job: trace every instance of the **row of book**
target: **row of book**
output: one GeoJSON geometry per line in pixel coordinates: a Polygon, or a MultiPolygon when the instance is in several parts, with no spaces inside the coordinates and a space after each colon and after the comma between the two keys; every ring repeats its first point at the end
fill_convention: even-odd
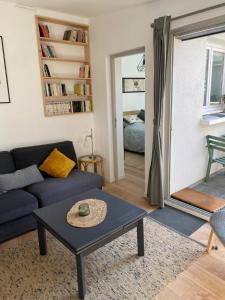
{"type": "MultiPolygon", "coordinates": [[[[90,69],[89,65],[84,65],[80,67],[79,72],[79,78],[81,79],[86,78],[90,78],[90,69]]],[[[51,77],[51,73],[47,64],[43,64],[42,68],[43,76],[46,77],[51,77]]]]}
{"type": "Polygon", "coordinates": [[[44,37],[49,38],[49,34],[50,35],[48,26],[43,24],[39,24],[38,27],[39,25],[39,31],[40,37],[44,37]]]}
{"type": "Polygon", "coordinates": [[[42,44],[41,46],[42,56],[44,57],[48,57],[52,58],[56,57],[56,55],[55,51],[54,46],[49,45],[45,44],[42,44]]]}
{"type": "Polygon", "coordinates": [[[90,96],[90,85],[88,84],[84,84],[78,83],[74,85],[74,92],[76,96],[90,96]]]}
{"type": "Polygon", "coordinates": [[[67,96],[66,85],[63,83],[45,83],[44,88],[45,86],[45,96],[49,97],[50,96],[67,96]]]}
{"type": "Polygon", "coordinates": [[[87,64],[80,66],[79,73],[79,78],[90,78],[90,66],[87,64]]]}
{"type": "Polygon", "coordinates": [[[87,31],[85,31],[81,29],[74,29],[72,30],[66,30],[64,33],[63,40],[68,40],[76,42],[85,43],[89,42],[88,41],[88,35],[87,31]]]}
{"type": "Polygon", "coordinates": [[[90,101],[72,101],[70,102],[58,102],[56,103],[46,104],[46,111],[48,115],[66,114],[70,113],[81,112],[91,112],[92,110],[92,105],[90,101]]]}
{"type": "MultiPolygon", "coordinates": [[[[67,96],[68,94],[66,89],[66,85],[63,83],[50,83],[46,82],[44,86],[45,88],[45,96],[49,97],[50,96],[57,96],[55,97],[62,96],[67,96]]],[[[90,84],[84,84],[78,83],[74,85],[74,92],[75,96],[90,96],[90,84]]]]}
{"type": "MultiPolygon", "coordinates": [[[[88,43],[88,33],[86,30],[80,29],[70,29],[72,30],[67,30],[65,31],[63,36],[63,40],[67,40],[77,42],[84,43],[88,43]]],[[[38,28],[39,26],[39,31],[40,37],[50,38],[50,33],[48,25],[42,24],[39,23],[38,28]]]]}

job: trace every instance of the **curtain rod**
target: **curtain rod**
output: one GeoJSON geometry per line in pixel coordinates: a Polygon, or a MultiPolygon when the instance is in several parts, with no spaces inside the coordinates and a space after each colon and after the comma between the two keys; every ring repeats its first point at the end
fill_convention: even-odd
{"type": "MultiPolygon", "coordinates": [[[[173,21],[184,18],[197,14],[209,11],[210,10],[219,9],[217,8],[223,7],[225,6],[225,2],[212,6],[202,9],[188,13],[172,18],[171,17],[171,21],[173,21]]],[[[154,23],[153,24],[152,22],[151,27],[154,28],[154,23]]]]}

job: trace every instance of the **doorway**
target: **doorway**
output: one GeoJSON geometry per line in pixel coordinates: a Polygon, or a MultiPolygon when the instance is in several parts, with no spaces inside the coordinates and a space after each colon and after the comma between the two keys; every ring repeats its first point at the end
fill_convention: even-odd
{"type": "Polygon", "coordinates": [[[114,163],[115,180],[123,180],[123,179],[139,183],[144,195],[145,177],[145,59],[144,48],[134,50],[111,57],[112,77],[112,106],[113,116],[114,163]]]}
{"type": "MultiPolygon", "coordinates": [[[[172,108],[171,119],[172,123],[171,146],[170,189],[172,196],[166,203],[170,205],[207,220],[211,214],[209,208],[203,208],[203,203],[199,203],[200,198],[209,194],[209,199],[219,201],[214,197],[218,196],[218,185],[214,192],[209,183],[204,183],[208,160],[208,156],[206,135],[220,136],[224,134],[225,126],[219,114],[224,110],[224,102],[223,104],[225,70],[224,66],[225,58],[225,44],[224,23],[223,30],[218,25],[218,17],[213,25],[213,20],[192,25],[185,28],[174,30],[173,35],[173,55],[172,94],[172,108]],[[213,126],[212,120],[218,118],[213,126]]],[[[217,176],[222,171],[221,166],[215,164],[212,170],[213,176],[217,176]]]]}

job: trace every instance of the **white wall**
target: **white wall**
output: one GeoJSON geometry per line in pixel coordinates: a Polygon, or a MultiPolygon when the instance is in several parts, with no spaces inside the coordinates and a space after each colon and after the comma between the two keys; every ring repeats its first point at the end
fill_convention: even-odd
{"type": "MultiPolygon", "coordinates": [[[[143,56],[143,54],[136,54],[134,55],[125,56],[121,58],[121,62],[122,66],[121,67],[122,73],[122,77],[140,78],[144,78],[145,77],[145,73],[144,71],[140,72],[136,69],[138,64],[141,60],[143,56]]],[[[145,93],[122,93],[123,111],[135,111],[137,110],[144,109],[145,105],[145,93]]]]}
{"type": "Polygon", "coordinates": [[[0,142],[1,140],[0,150],[6,149],[10,149],[17,146],[31,145],[35,144],[68,139],[74,141],[78,156],[89,151],[89,145],[83,144],[83,137],[89,132],[90,128],[94,126],[92,114],[86,114],[70,116],[50,117],[48,118],[44,117],[42,102],[42,96],[36,36],[35,25],[35,14],[58,18],[85,23],[89,23],[87,19],[53,12],[45,10],[32,10],[16,7],[12,4],[0,2],[0,33],[3,37],[10,93],[11,97],[11,104],[0,104],[0,142]]]}
{"type": "MultiPolygon", "coordinates": [[[[205,66],[206,64],[206,47],[209,45],[216,47],[218,44],[211,38],[202,38],[183,42],[175,39],[174,49],[173,106],[172,128],[171,171],[171,193],[191,185],[205,177],[208,157],[208,152],[206,147],[206,135],[210,134],[219,136],[225,133],[225,123],[209,126],[204,126],[199,123],[202,116],[202,111],[204,95],[205,66]]],[[[220,165],[214,164],[211,171],[212,173],[218,170],[220,165]]]]}
{"type": "MultiPolygon", "coordinates": [[[[146,151],[145,160],[146,179],[148,176],[151,154],[153,114],[153,47],[152,43],[153,37],[153,32],[150,26],[154,19],[160,16],[167,15],[177,16],[189,12],[222,3],[224,1],[206,0],[192,0],[188,1],[172,0],[163,0],[140,6],[139,6],[103,16],[99,16],[91,19],[91,31],[92,53],[95,106],[95,112],[94,116],[96,131],[96,145],[99,152],[101,152],[105,159],[106,171],[106,175],[109,180],[114,180],[113,146],[112,141],[112,120],[110,80],[110,55],[119,53],[138,48],[145,47],[146,59],[146,104],[145,109],[146,117],[145,144],[146,151]]],[[[172,23],[172,28],[178,27],[219,15],[225,14],[225,9],[222,8],[177,21],[172,23]]]]}

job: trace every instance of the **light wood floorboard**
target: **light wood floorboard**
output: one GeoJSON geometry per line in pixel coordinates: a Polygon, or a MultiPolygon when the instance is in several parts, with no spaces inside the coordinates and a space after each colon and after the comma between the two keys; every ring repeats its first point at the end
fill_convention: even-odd
{"type": "MultiPolygon", "coordinates": [[[[212,250],[210,254],[204,254],[194,262],[172,282],[162,290],[160,294],[155,297],[156,300],[217,300],[225,300],[225,249],[217,240],[216,242],[220,249],[216,250],[212,250]]],[[[156,208],[149,206],[148,202],[143,195],[144,195],[144,176],[142,179],[139,172],[141,170],[136,170],[136,176],[131,166],[126,169],[126,178],[117,182],[106,184],[105,189],[108,192],[140,207],[149,211],[150,211],[156,208]]],[[[32,231],[19,237],[6,242],[0,245],[0,250],[10,247],[17,247],[25,241],[23,240],[36,239],[36,232],[32,231]]],[[[208,223],[197,230],[191,237],[196,240],[205,244],[207,244],[210,231],[210,227],[208,223]]]]}

